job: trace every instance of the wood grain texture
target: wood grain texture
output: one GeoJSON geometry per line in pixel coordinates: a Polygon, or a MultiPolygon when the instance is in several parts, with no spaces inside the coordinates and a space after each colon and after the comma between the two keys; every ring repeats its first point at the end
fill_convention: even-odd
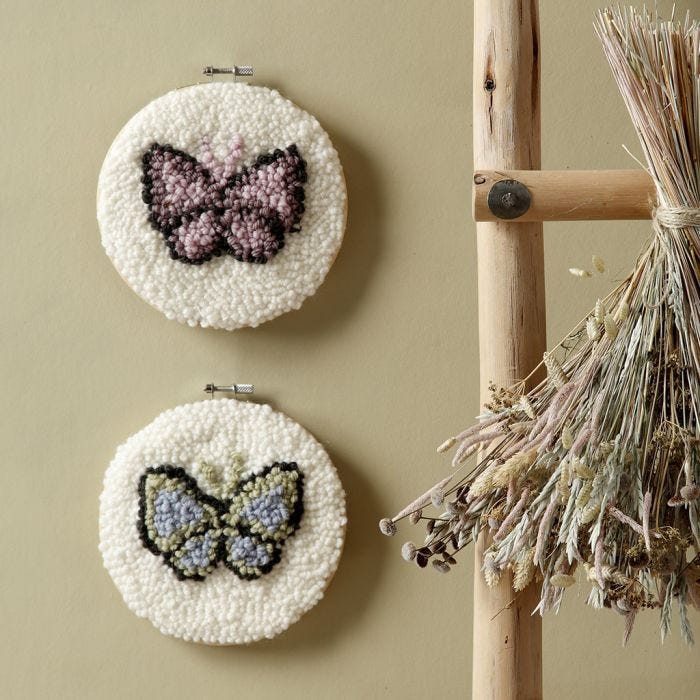
{"type": "MultiPolygon", "coordinates": [[[[540,108],[539,23],[537,2],[533,0],[476,0],[474,4],[473,123],[474,171],[506,169],[540,169],[540,108]]],[[[477,223],[481,398],[485,401],[489,398],[488,386],[491,381],[506,386],[527,375],[541,359],[545,346],[545,310],[542,223],[477,223]]],[[[481,559],[488,542],[483,536],[477,544],[474,583],[474,601],[472,697],[479,700],[542,697],[541,656],[541,619],[530,615],[538,600],[538,592],[533,585],[514,598],[510,576],[504,575],[498,587],[487,588],[481,572],[481,559]]]]}
{"type": "Polygon", "coordinates": [[[489,192],[496,181],[511,179],[519,181],[527,187],[531,196],[530,209],[512,222],[572,221],[583,220],[637,220],[650,219],[656,192],[650,176],[644,170],[510,170],[506,169],[488,170],[482,168],[474,173],[473,212],[475,221],[480,222],[500,220],[490,210],[487,201],[489,192]]]}

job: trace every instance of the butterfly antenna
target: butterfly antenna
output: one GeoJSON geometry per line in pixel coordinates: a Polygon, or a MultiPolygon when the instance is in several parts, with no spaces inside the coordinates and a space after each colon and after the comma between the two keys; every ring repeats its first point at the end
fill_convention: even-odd
{"type": "Polygon", "coordinates": [[[243,155],[244,145],[243,137],[239,134],[234,134],[231,141],[229,153],[225,158],[223,162],[223,171],[222,176],[224,180],[230,179],[235,173],[243,155]]]}
{"type": "Polygon", "coordinates": [[[200,464],[200,471],[203,478],[211,487],[215,488],[219,486],[221,481],[221,475],[218,469],[212,464],[202,461],[200,464]]]}
{"type": "Polygon", "coordinates": [[[235,491],[244,471],[245,463],[243,456],[240,453],[234,452],[231,455],[231,460],[225,471],[225,484],[223,489],[225,497],[230,497],[235,491]]]}

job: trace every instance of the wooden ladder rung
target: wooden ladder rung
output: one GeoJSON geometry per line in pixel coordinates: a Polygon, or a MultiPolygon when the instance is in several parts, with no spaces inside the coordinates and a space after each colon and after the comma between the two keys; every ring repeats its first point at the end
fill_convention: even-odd
{"type": "MultiPolygon", "coordinates": [[[[473,214],[476,222],[498,221],[504,218],[495,214],[488,205],[489,194],[496,183],[506,180],[513,180],[525,186],[530,193],[530,205],[525,213],[509,221],[520,222],[603,220],[637,220],[650,219],[656,192],[650,176],[644,170],[494,170],[478,169],[474,175],[473,200],[473,214]]],[[[502,185],[500,189],[507,189],[507,185],[502,185]]]]}

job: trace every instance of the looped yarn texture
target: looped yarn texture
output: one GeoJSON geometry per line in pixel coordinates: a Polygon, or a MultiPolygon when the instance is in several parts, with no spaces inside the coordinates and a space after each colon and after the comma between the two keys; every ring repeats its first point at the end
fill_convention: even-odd
{"type": "Polygon", "coordinates": [[[170,92],[147,105],[126,124],[109,149],[99,177],[97,211],[103,246],[121,276],[135,292],[171,319],[194,326],[232,329],[257,325],[298,307],[321,285],[342,243],[346,217],[346,190],[340,162],[327,134],[313,117],[267,87],[221,82],[191,86],[170,92]]]}
{"type": "Polygon", "coordinates": [[[684,207],[666,207],[658,206],[653,213],[653,220],[659,225],[667,229],[681,229],[691,227],[700,227],[700,208],[684,207]]]}
{"type": "Polygon", "coordinates": [[[105,474],[99,514],[100,548],[105,566],[132,612],[151,621],[160,632],[190,641],[212,644],[243,644],[278,635],[320,601],[337,567],[342,549],[346,522],[345,495],[336,471],[323,447],[299,424],[266,405],[225,399],[192,403],[167,411],[121,446],[105,474]]]}

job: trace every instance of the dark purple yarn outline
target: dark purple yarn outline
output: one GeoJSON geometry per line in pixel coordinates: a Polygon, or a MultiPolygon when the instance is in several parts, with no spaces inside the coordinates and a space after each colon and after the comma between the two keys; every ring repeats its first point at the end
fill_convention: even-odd
{"type": "Polygon", "coordinates": [[[216,257],[227,254],[242,262],[264,264],[284,248],[286,234],[300,231],[299,224],[305,210],[305,198],[304,185],[307,180],[306,161],[300,156],[296,144],[257,157],[253,164],[242,169],[222,184],[215,183],[208,169],[193,156],[168,144],[162,145],[155,141],[142,156],[142,198],[149,211],[148,220],[152,227],[162,234],[171,258],[192,265],[200,265],[216,257]],[[288,186],[292,199],[292,216],[286,220],[272,208],[259,206],[253,203],[237,206],[237,211],[241,216],[261,221],[276,242],[276,248],[267,255],[242,256],[232,249],[223,232],[224,222],[231,207],[226,205],[226,200],[241,198],[237,191],[250,176],[255,177],[257,171],[278,161],[287,161],[292,158],[296,167],[284,173],[290,181],[288,186]],[[202,177],[208,182],[207,203],[174,214],[167,220],[163,220],[153,209],[159,203],[153,190],[154,158],[167,152],[193,165],[193,174],[202,177]],[[190,258],[176,250],[175,232],[182,226],[194,221],[209,211],[221,224],[218,230],[211,231],[215,242],[205,254],[195,259],[190,258]]]}

